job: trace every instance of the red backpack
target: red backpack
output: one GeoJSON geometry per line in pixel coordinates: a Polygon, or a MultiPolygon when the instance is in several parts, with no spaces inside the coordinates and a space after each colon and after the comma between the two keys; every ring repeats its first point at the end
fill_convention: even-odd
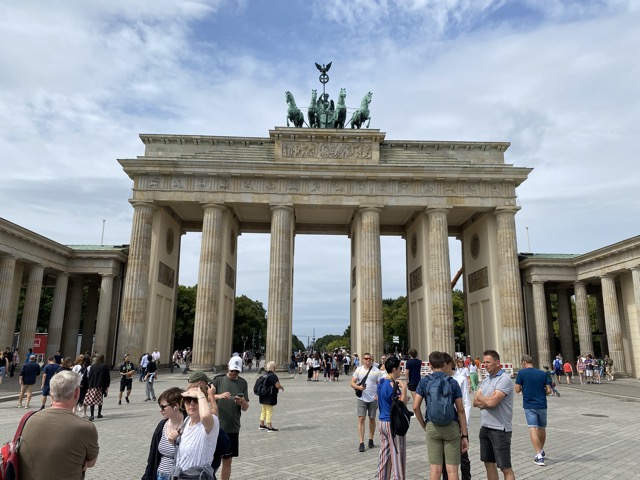
{"type": "Polygon", "coordinates": [[[21,440],[21,436],[25,423],[34,414],[38,411],[30,411],[23,415],[12,441],[7,442],[3,444],[0,450],[0,480],[17,480],[20,478],[19,473],[19,461],[18,454],[21,440]]]}

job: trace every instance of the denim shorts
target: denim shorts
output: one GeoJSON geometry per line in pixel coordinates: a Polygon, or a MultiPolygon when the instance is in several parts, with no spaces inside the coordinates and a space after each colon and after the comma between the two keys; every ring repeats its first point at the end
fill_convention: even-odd
{"type": "Polygon", "coordinates": [[[480,451],[481,461],[488,463],[495,463],[499,469],[512,468],[510,452],[512,432],[508,432],[501,430],[492,429],[485,427],[481,427],[479,435],[480,445],[480,451]]]}
{"type": "Polygon", "coordinates": [[[547,424],[547,409],[524,409],[528,427],[546,428],[547,424]]]}

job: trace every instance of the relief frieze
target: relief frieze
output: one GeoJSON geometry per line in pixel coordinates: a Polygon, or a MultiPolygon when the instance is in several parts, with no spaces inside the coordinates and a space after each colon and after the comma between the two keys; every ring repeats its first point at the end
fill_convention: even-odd
{"type": "Polygon", "coordinates": [[[464,181],[422,180],[416,179],[411,181],[395,180],[324,179],[294,178],[257,178],[249,176],[236,177],[220,176],[201,177],[152,175],[141,178],[142,184],[149,190],[165,190],[236,192],[305,194],[319,195],[338,194],[364,195],[371,194],[381,195],[426,196],[478,197],[507,196],[514,194],[512,186],[496,182],[468,183],[464,181]]]}
{"type": "Polygon", "coordinates": [[[283,142],[282,147],[282,158],[314,158],[337,159],[372,159],[372,146],[364,144],[338,143],[295,142],[283,142]]]}

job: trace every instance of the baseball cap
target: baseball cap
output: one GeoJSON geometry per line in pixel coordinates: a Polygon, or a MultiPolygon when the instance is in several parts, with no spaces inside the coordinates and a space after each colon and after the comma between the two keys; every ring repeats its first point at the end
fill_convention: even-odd
{"type": "Polygon", "coordinates": [[[229,360],[228,367],[229,371],[233,370],[237,371],[242,372],[242,360],[240,357],[234,356],[229,360]]]}
{"type": "Polygon", "coordinates": [[[190,383],[196,383],[202,381],[207,383],[211,383],[211,379],[203,372],[201,371],[193,371],[190,375],[188,381],[190,383]]]}

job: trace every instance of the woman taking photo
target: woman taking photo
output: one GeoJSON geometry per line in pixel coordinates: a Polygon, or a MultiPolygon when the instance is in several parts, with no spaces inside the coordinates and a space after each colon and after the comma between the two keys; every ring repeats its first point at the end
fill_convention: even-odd
{"type": "Polygon", "coordinates": [[[266,383],[268,389],[268,393],[259,397],[259,402],[262,406],[259,429],[269,432],[276,432],[279,430],[272,427],[272,418],[273,408],[277,403],[277,397],[280,390],[284,391],[284,387],[280,383],[278,378],[275,373],[276,363],[273,361],[269,361],[265,367],[265,372],[268,376],[266,383]]]}
{"type": "Polygon", "coordinates": [[[163,420],[161,420],[154,432],[151,442],[146,470],[141,480],[170,480],[175,466],[176,440],[180,434],[184,421],[185,413],[181,408],[181,403],[183,390],[177,387],[173,387],[163,392],[158,399],[158,403],[163,420]]]}
{"type": "Polygon", "coordinates": [[[181,434],[177,441],[176,456],[176,464],[173,476],[179,479],[190,479],[211,480],[215,477],[211,466],[216,447],[219,431],[218,411],[216,402],[209,403],[208,397],[215,394],[215,387],[210,385],[207,390],[203,387],[192,386],[182,393],[183,406],[187,413],[188,417],[184,422],[181,434]]]}

